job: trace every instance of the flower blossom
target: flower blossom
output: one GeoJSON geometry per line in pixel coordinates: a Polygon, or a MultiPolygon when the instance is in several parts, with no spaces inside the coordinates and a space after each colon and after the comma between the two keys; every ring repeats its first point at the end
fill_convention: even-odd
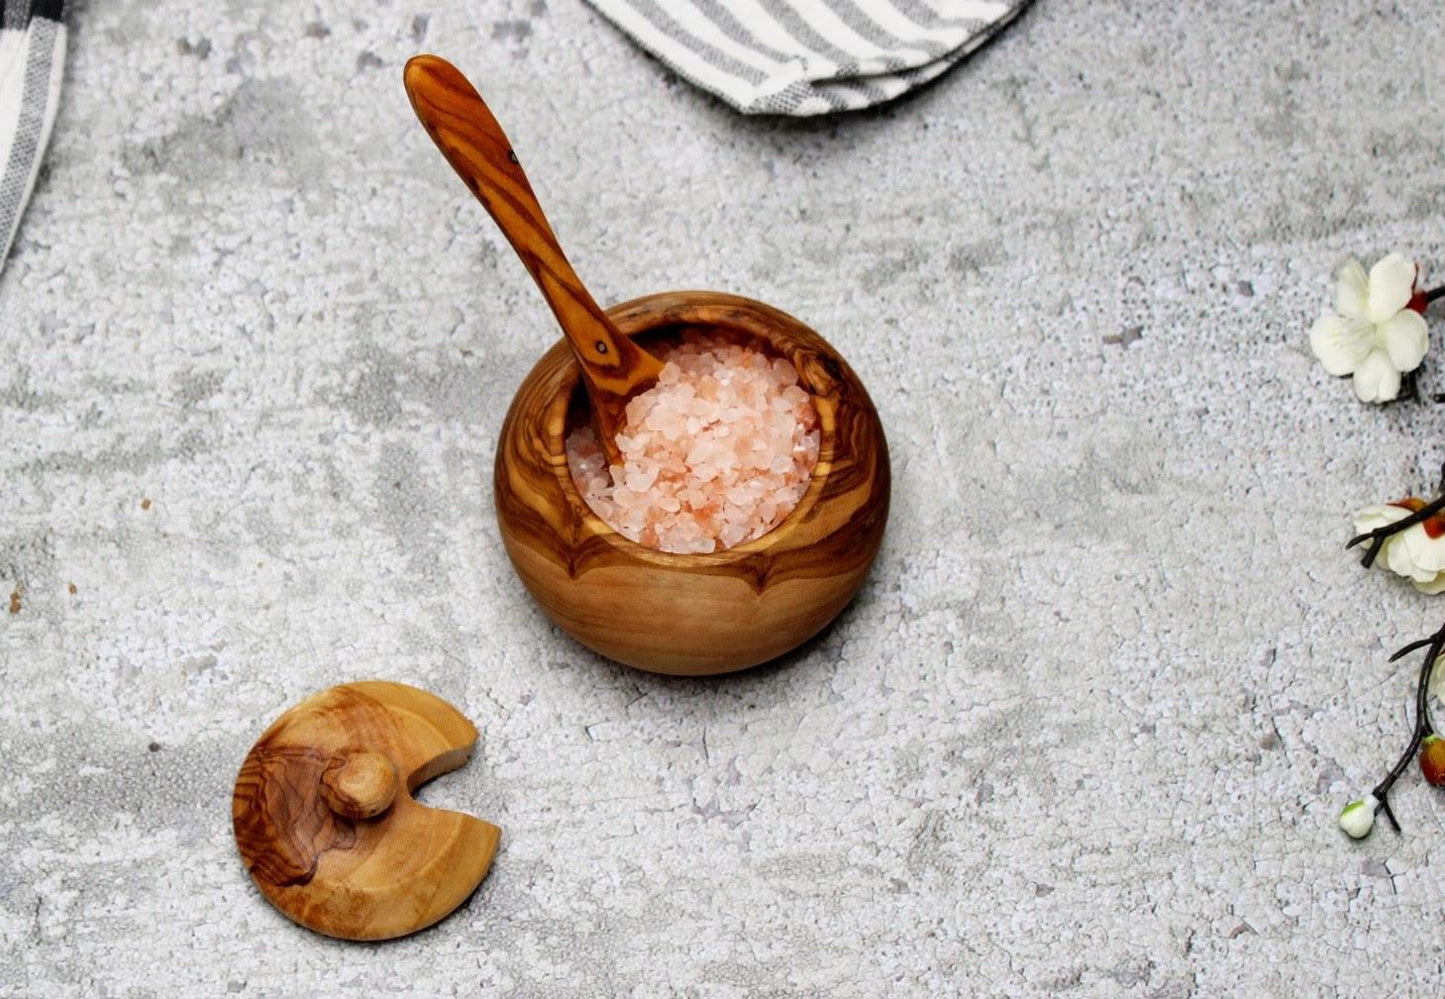
{"type": "Polygon", "coordinates": [[[1396,252],[1375,263],[1369,273],[1352,257],[1341,270],[1338,278],[1335,313],[1323,315],[1310,329],[1310,346],[1329,374],[1337,376],[1353,375],[1353,387],[1360,401],[1382,403],[1395,399],[1399,392],[1402,374],[1415,370],[1428,350],[1428,330],[1422,314],[1425,300],[1416,293],[1417,266],[1396,252]]]}
{"type": "MultiPolygon", "coordinates": [[[[1431,595],[1445,591],[1445,519],[1434,516],[1389,536],[1384,542],[1379,556],[1390,570],[1409,579],[1417,590],[1431,595]]],[[[1401,520],[1424,507],[1424,501],[1414,496],[1398,502],[1362,508],[1352,515],[1358,533],[1367,533],[1401,520]]]]}

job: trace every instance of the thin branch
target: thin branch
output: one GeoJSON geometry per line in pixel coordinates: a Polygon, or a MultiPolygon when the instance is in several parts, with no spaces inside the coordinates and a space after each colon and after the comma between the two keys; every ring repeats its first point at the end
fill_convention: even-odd
{"type": "Polygon", "coordinates": [[[1407,655],[1421,648],[1430,644],[1435,640],[1435,636],[1431,636],[1426,638],[1413,642],[1395,652],[1388,660],[1392,664],[1407,655]]]}
{"type": "Polygon", "coordinates": [[[1432,732],[1427,700],[1431,676],[1438,660],[1445,648],[1445,626],[1427,639],[1411,643],[1391,657],[1392,662],[1425,645],[1429,647],[1421,667],[1416,693],[1415,718],[1411,740],[1405,750],[1383,780],[1373,789],[1372,794],[1379,802],[1379,809],[1383,811],[1398,834],[1401,828],[1389,804],[1388,794],[1416,754],[1422,741],[1432,732]]]}
{"type": "Polygon", "coordinates": [[[1403,831],[1390,806],[1387,799],[1380,798],[1380,807],[1384,812],[1391,824],[1397,835],[1403,831]]]}

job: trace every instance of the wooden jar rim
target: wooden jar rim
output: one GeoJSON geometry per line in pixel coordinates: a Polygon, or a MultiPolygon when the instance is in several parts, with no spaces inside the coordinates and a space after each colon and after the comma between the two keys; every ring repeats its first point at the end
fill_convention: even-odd
{"type": "Polygon", "coordinates": [[[581,379],[580,367],[569,355],[554,398],[548,403],[541,423],[548,453],[561,457],[551,465],[559,487],[574,513],[598,540],[662,567],[723,567],[787,544],[799,525],[807,519],[826,487],[837,458],[838,409],[843,403],[835,387],[840,380],[857,377],[845,369],[837,352],[825,339],[795,318],[761,302],[740,296],[708,291],[678,291],[649,295],[623,302],[606,311],[626,337],[693,328],[713,328],[740,333],[766,343],[770,351],[789,360],[798,371],[800,385],[808,392],[819,417],[819,455],[803,497],[778,525],[758,537],[728,549],[711,553],[675,553],[644,546],[615,530],[593,511],[577,488],[566,458],[565,439],[569,413],[581,379]],[[779,334],[788,338],[788,350],[776,342],[779,334]]]}

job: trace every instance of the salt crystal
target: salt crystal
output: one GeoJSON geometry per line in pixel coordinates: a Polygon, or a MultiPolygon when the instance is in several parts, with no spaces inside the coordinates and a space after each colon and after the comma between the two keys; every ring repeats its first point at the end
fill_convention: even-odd
{"type": "Polygon", "coordinates": [[[805,491],[819,453],[818,415],[789,362],[752,349],[691,334],[658,355],[664,363],[657,385],[629,400],[617,439],[624,464],[608,466],[591,427],[575,429],[566,440],[568,467],[584,499],[597,515],[630,540],[669,552],[704,553],[730,548],[769,532],[789,514],[805,491]]]}

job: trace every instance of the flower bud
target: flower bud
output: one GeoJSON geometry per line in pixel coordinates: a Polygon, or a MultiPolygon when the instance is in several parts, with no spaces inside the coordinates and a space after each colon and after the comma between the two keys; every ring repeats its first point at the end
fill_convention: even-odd
{"type": "Polygon", "coordinates": [[[1425,737],[1421,745],[1419,760],[1422,772],[1427,782],[1436,787],[1445,786],[1445,740],[1432,732],[1425,737]]]}
{"type": "Polygon", "coordinates": [[[1348,835],[1355,839],[1361,839],[1368,835],[1374,824],[1375,812],[1379,805],[1378,799],[1372,794],[1368,794],[1362,798],[1349,802],[1340,813],[1339,824],[1348,835]]]}

